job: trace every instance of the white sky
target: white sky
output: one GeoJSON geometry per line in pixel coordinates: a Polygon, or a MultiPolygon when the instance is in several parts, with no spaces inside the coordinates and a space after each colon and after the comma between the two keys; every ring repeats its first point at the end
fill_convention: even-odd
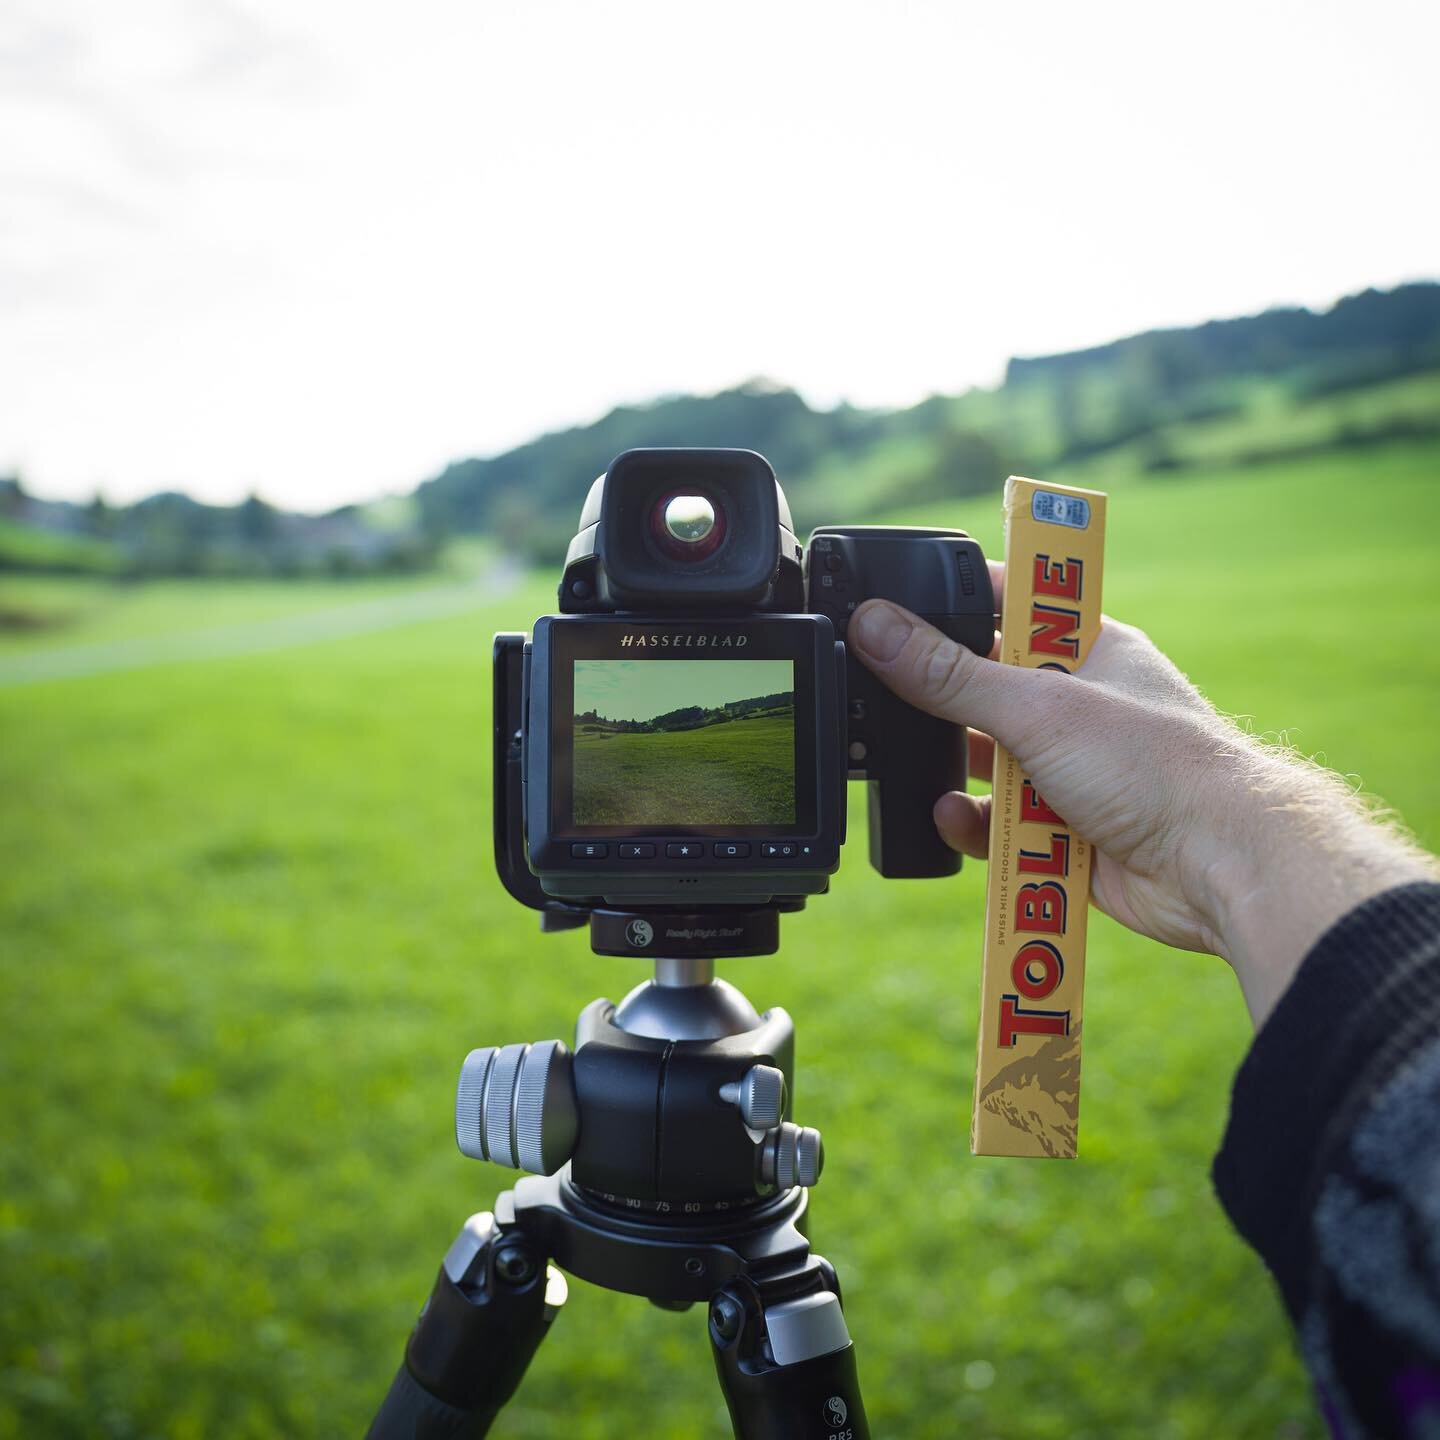
{"type": "Polygon", "coordinates": [[[712,391],[761,373],[795,385],[814,403],[898,404],[999,379],[1008,355],[1066,349],[1160,324],[1181,324],[1433,274],[1440,269],[1440,5],[1379,0],[1339,3],[982,3],[688,3],[309,0],[0,0],[0,462],[44,495],[129,499],[163,486],[230,501],[253,489],[284,505],[310,509],[411,487],[455,457],[492,451],[661,392],[712,391]]]}

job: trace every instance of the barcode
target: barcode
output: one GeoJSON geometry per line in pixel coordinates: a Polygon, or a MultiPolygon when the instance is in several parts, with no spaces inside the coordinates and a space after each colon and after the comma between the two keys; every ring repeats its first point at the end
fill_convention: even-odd
{"type": "Polygon", "coordinates": [[[1032,516],[1036,521],[1061,525],[1082,530],[1088,527],[1090,516],[1089,501],[1080,496],[1064,495],[1040,490],[1033,493],[1032,501],[1032,516]]]}

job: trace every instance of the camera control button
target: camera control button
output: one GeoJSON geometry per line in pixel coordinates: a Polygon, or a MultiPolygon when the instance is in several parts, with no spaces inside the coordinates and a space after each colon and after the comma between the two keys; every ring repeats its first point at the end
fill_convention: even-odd
{"type": "Polygon", "coordinates": [[[669,843],[666,848],[667,857],[671,859],[692,860],[698,860],[703,857],[704,847],[702,843],[693,841],[669,843]]]}
{"type": "Polygon", "coordinates": [[[791,842],[764,842],[761,848],[762,855],[766,858],[790,858],[796,854],[796,845],[791,842]]]}
{"type": "Polygon", "coordinates": [[[607,857],[609,847],[606,843],[587,842],[571,844],[571,858],[586,859],[603,859],[607,857]]]}
{"type": "Polygon", "coordinates": [[[625,842],[618,846],[619,857],[624,860],[653,858],[656,853],[656,847],[653,843],[637,842],[625,842]]]}
{"type": "Polygon", "coordinates": [[[719,842],[714,845],[713,853],[716,858],[727,859],[737,859],[749,857],[751,850],[750,844],[745,842],[719,842]]]}
{"type": "Polygon", "coordinates": [[[833,572],[837,572],[843,568],[844,562],[843,557],[837,552],[832,551],[825,556],[824,565],[826,570],[833,572]]]}

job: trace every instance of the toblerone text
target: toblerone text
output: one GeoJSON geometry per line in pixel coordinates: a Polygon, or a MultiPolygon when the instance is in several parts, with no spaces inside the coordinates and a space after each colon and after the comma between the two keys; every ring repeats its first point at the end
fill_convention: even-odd
{"type": "MultiPolygon", "coordinates": [[[[1077,1151],[1082,1004],[1092,849],[1046,803],[1009,751],[995,745],[977,1069],[970,1144],[975,1154],[1073,1159],[1077,1151]]],[[[1010,476],[1004,498],[1006,575],[999,658],[1003,663],[1072,671],[1085,659],[1100,627],[1105,495],[1010,476]]]]}

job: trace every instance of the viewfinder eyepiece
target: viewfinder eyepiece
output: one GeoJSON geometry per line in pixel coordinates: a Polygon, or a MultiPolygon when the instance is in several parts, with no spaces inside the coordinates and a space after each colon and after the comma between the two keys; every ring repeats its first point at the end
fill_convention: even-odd
{"type": "MultiPolygon", "coordinates": [[[[799,548],[790,532],[788,509],[782,518],[775,474],[761,455],[740,449],[631,449],[616,458],[582,513],[582,526],[599,500],[593,552],[598,563],[592,584],[614,609],[705,609],[758,607],[771,600],[781,557],[781,530],[797,583],[799,548]]],[[[583,541],[572,545],[570,565],[584,564],[583,541]]],[[[799,607],[799,586],[786,604],[799,607]]]]}
{"type": "Polygon", "coordinates": [[[726,530],[725,512],[701,491],[680,490],[662,496],[651,511],[651,532],[657,544],[668,557],[683,561],[698,561],[712,554],[723,542],[726,530]]]}

